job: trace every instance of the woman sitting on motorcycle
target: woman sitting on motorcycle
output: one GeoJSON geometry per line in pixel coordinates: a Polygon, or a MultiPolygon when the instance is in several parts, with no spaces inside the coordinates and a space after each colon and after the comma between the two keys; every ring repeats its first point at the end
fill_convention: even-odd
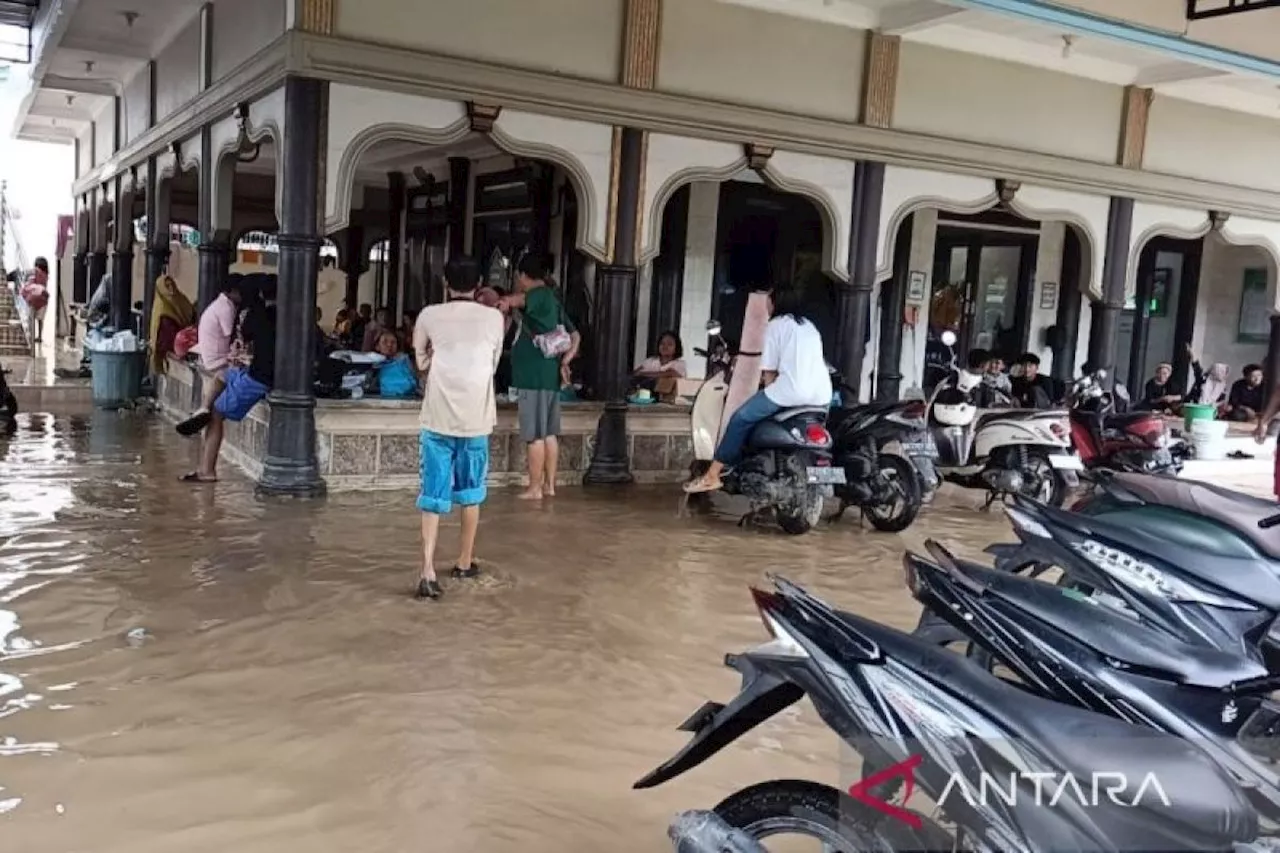
{"type": "Polygon", "coordinates": [[[691,493],[714,491],[722,488],[721,475],[725,467],[737,463],[752,427],[785,408],[804,407],[828,407],[834,394],[824,356],[821,335],[814,323],[806,317],[802,296],[795,288],[776,288],[770,295],[770,315],[760,361],[763,388],[741,405],[729,420],[715,452],[715,457],[705,474],[685,484],[685,491],[691,493]]]}

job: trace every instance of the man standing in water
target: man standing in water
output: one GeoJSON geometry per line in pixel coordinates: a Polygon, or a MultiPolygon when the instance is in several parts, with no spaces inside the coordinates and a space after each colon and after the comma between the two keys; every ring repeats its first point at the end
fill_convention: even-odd
{"type": "Polygon", "coordinates": [[[475,301],[481,271],[474,259],[460,256],[446,264],[445,274],[448,302],[427,307],[417,317],[412,338],[418,369],[427,376],[420,420],[420,462],[421,485],[417,506],[422,513],[423,563],[416,596],[421,599],[438,599],[442,593],[433,565],[441,516],[449,513],[454,503],[460,505],[462,525],[458,560],[451,572],[453,578],[475,578],[480,573],[473,559],[480,507],[486,497],[489,460],[489,438],[496,424],[496,404],[493,377],[502,351],[504,328],[502,313],[475,301]]]}

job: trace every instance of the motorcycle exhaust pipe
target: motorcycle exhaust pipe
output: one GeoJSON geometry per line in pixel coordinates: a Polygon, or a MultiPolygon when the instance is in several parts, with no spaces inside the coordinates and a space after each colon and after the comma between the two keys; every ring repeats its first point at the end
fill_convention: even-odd
{"type": "Polygon", "coordinates": [[[676,853],[768,853],[765,847],[742,831],[731,826],[716,814],[709,811],[688,811],[677,815],[670,825],[668,834],[676,853]]]}

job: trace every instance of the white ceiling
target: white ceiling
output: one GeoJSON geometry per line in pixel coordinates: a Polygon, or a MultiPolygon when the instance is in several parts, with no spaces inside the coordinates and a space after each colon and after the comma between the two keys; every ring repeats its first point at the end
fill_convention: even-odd
{"type": "Polygon", "coordinates": [[[30,69],[36,94],[24,103],[18,119],[18,137],[68,143],[111,103],[113,97],[198,14],[203,0],[63,0],[63,7],[71,10],[69,15],[52,23],[48,36],[50,46],[30,69]]]}
{"type": "MultiPolygon", "coordinates": [[[[961,0],[720,0],[727,3],[844,26],[876,30],[940,48],[983,55],[1119,85],[1141,85],[1168,96],[1273,118],[1280,114],[1280,90],[1275,79],[1225,71],[1114,40],[1065,31],[1044,24],[963,7],[961,0]]],[[[1185,0],[1068,0],[1068,4],[1114,16],[1134,3],[1135,11],[1153,14],[1152,9],[1168,17],[1169,7],[1185,19],[1185,0]]],[[[1209,24],[1220,38],[1229,26],[1235,34],[1263,24],[1261,11],[1232,18],[1201,22],[1191,25],[1207,32],[1209,24]]],[[[1279,15],[1269,18],[1269,40],[1275,45],[1279,15]]]]}

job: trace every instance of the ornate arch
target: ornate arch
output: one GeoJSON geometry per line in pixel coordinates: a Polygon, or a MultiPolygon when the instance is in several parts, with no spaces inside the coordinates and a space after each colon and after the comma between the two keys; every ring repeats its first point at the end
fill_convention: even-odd
{"type": "Polygon", "coordinates": [[[975,214],[988,209],[1000,201],[992,179],[903,167],[887,166],[885,170],[884,188],[878,238],[877,281],[892,276],[892,260],[901,225],[911,213],[924,208],[934,208],[954,213],[975,214]]]}
{"type": "Polygon", "coordinates": [[[754,168],[766,184],[780,191],[802,196],[813,203],[819,214],[823,229],[823,271],[837,279],[848,280],[848,246],[853,186],[854,162],[785,151],[763,150],[755,163],[743,146],[732,143],[655,133],[650,136],[645,169],[646,177],[645,200],[643,205],[644,225],[639,261],[644,264],[656,257],[660,250],[662,217],[667,203],[680,187],[696,181],[725,182],[754,168]]]}
{"type": "Polygon", "coordinates": [[[1192,240],[1203,238],[1213,229],[1212,219],[1207,211],[1143,202],[1135,202],[1130,233],[1130,248],[1127,260],[1125,279],[1126,300],[1136,292],[1136,276],[1141,253],[1152,239],[1161,236],[1192,240]]]}
{"type": "Polygon", "coordinates": [[[1094,299],[1101,299],[1102,268],[1110,202],[1109,197],[1092,195],[1032,185],[1021,185],[1008,204],[1020,216],[1037,221],[1060,221],[1075,229],[1080,238],[1083,255],[1081,269],[1086,273],[1079,285],[1082,293],[1094,299]]]}
{"type": "Polygon", "coordinates": [[[276,92],[250,105],[242,105],[230,116],[218,122],[211,129],[214,176],[211,185],[213,230],[218,233],[229,233],[234,227],[234,181],[238,153],[245,144],[258,146],[270,142],[276,150],[274,208],[276,220],[280,220],[281,213],[283,178],[283,159],[280,155],[282,135],[280,128],[283,122],[283,95],[281,91],[277,111],[276,92]]]}
{"type": "Polygon", "coordinates": [[[1245,246],[1261,248],[1267,253],[1273,263],[1269,283],[1273,298],[1273,311],[1280,314],[1280,222],[1243,217],[1231,216],[1221,223],[1219,234],[1229,243],[1235,246],[1245,246]]]}

